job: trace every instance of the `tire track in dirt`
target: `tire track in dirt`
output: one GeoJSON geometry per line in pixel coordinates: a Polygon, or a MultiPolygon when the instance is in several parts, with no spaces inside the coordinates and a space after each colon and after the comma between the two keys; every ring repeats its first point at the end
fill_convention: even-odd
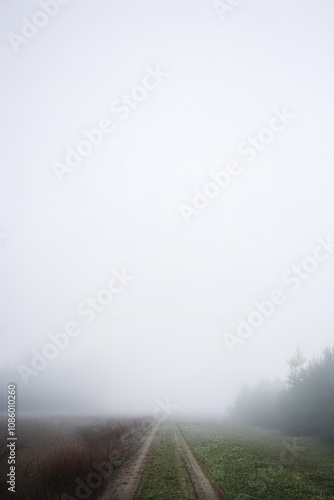
{"type": "Polygon", "coordinates": [[[149,434],[143,438],[142,442],[138,449],[130,459],[128,463],[125,463],[120,472],[120,476],[116,480],[104,493],[100,498],[100,500],[130,500],[135,498],[140,488],[144,473],[146,467],[150,456],[149,452],[157,432],[160,425],[160,421],[154,425],[149,434]]]}
{"type": "Polygon", "coordinates": [[[221,493],[213,482],[205,473],[193,454],[190,448],[183,437],[180,430],[175,422],[173,422],[173,427],[175,440],[178,452],[182,458],[190,478],[194,490],[196,495],[199,500],[225,500],[226,498],[223,493],[221,493]]]}

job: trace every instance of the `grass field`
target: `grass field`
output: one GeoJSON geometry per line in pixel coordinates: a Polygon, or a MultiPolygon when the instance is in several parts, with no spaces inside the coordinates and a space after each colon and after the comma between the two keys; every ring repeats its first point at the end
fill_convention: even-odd
{"type": "Polygon", "coordinates": [[[173,500],[178,499],[191,500],[195,498],[191,493],[191,487],[190,480],[175,446],[171,423],[168,421],[160,425],[157,435],[156,440],[153,446],[152,455],[148,466],[145,472],[141,490],[137,500],[173,500]]]}
{"type": "MultiPolygon", "coordinates": [[[[201,466],[224,492],[229,500],[259,499],[264,500],[334,500],[334,445],[324,445],[314,439],[283,436],[277,432],[237,426],[228,421],[223,422],[191,420],[178,423],[183,435],[201,466]]],[[[109,482],[113,483],[133,455],[142,439],[152,428],[152,419],[101,419],[94,422],[84,419],[49,418],[45,419],[25,419],[20,421],[20,437],[17,452],[17,491],[15,498],[25,500],[52,500],[82,498],[83,490],[78,490],[78,484],[90,486],[85,498],[99,498],[109,482]],[[97,475],[98,469],[101,477],[99,483],[93,484],[92,474],[97,475]],[[109,464],[101,471],[97,464],[109,464]]],[[[161,423],[148,455],[149,459],[137,500],[190,500],[197,498],[189,474],[185,466],[176,442],[172,422],[168,421],[161,423]]],[[[4,445],[0,463],[0,473],[4,478],[7,470],[7,452],[4,445]]],[[[0,498],[13,498],[3,483],[0,487],[0,498]]]]}
{"type": "Polygon", "coordinates": [[[257,430],[212,422],[185,423],[181,422],[180,427],[184,436],[201,464],[214,480],[226,493],[229,499],[237,500],[250,499],[275,500],[334,500],[334,446],[324,445],[313,439],[287,437],[272,431],[257,430]]]}

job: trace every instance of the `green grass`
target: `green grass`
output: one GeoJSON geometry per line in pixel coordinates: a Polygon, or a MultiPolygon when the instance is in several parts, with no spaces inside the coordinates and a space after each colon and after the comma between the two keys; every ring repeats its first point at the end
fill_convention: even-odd
{"type": "Polygon", "coordinates": [[[198,459],[218,485],[227,493],[229,499],[241,500],[245,499],[278,500],[334,500],[334,446],[325,446],[312,439],[299,438],[293,445],[293,438],[281,435],[272,431],[264,431],[233,427],[227,424],[207,423],[181,423],[180,427],[184,436],[198,459]]]}
{"type": "Polygon", "coordinates": [[[144,475],[142,486],[137,500],[174,500],[178,499],[187,500],[192,500],[195,498],[191,492],[191,483],[183,464],[182,460],[179,455],[176,448],[171,424],[167,421],[160,426],[154,443],[150,460],[144,475]]]}

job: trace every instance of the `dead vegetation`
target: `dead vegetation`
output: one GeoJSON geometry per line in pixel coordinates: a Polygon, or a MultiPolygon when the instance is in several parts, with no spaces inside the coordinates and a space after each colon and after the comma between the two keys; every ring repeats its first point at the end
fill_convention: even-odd
{"type": "MultiPolygon", "coordinates": [[[[20,419],[17,435],[20,446],[17,452],[17,459],[16,468],[17,474],[15,498],[25,500],[64,500],[81,498],[85,497],[92,500],[101,494],[106,485],[106,477],[110,477],[116,469],[120,467],[128,456],[132,453],[141,436],[151,426],[151,420],[142,418],[110,419],[102,419],[93,422],[86,419],[63,418],[20,419]]],[[[8,471],[7,454],[1,448],[0,471],[2,478],[6,477],[8,471]]],[[[0,499],[13,498],[13,494],[8,492],[7,487],[4,481],[0,486],[0,499]]]]}

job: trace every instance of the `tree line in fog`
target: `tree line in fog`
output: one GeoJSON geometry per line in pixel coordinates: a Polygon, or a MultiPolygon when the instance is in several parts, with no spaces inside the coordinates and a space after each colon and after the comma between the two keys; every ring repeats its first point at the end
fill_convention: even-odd
{"type": "Polygon", "coordinates": [[[298,436],[316,436],[325,442],[334,444],[334,346],[325,348],[320,356],[307,360],[299,348],[295,352],[288,360],[289,371],[285,381],[261,382],[254,389],[244,385],[230,413],[232,416],[254,425],[260,425],[298,436]]]}

